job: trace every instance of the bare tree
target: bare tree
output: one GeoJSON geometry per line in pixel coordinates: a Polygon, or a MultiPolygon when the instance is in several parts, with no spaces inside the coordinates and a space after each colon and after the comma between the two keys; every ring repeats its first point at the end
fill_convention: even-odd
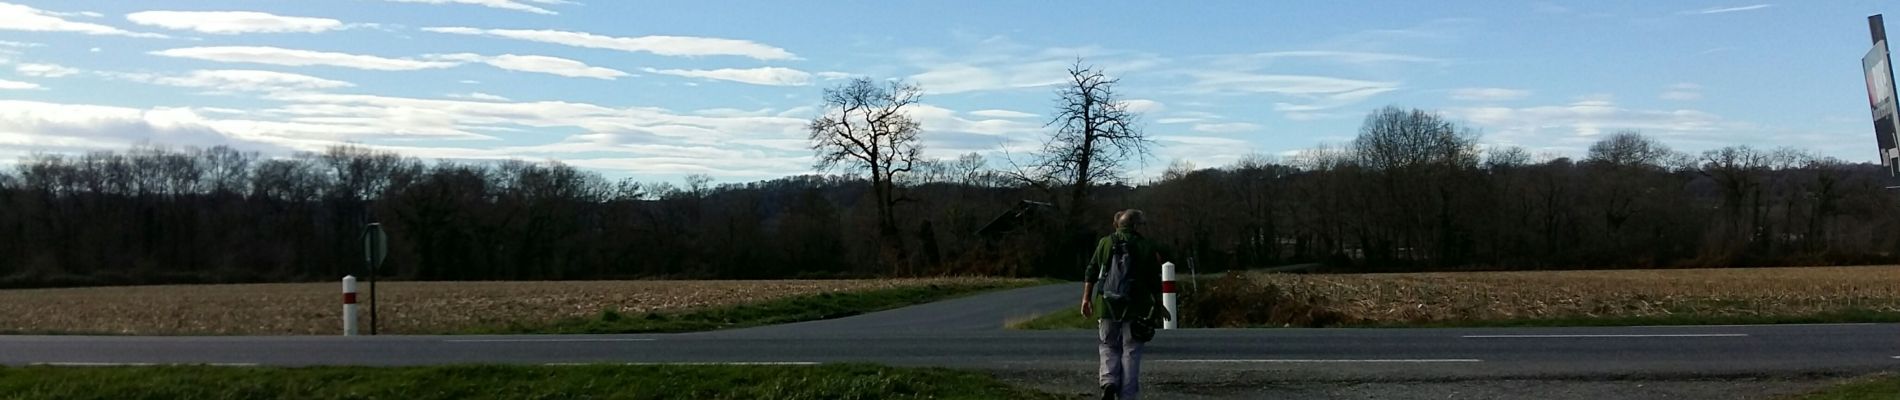
{"type": "Polygon", "coordinates": [[[1623,130],[1595,143],[1588,150],[1587,161],[1622,167],[1639,166],[1651,166],[1660,167],[1669,161],[1673,151],[1667,146],[1634,130],[1623,130]]]}
{"type": "Polygon", "coordinates": [[[1109,77],[1102,71],[1091,66],[1085,66],[1079,61],[1068,69],[1068,79],[1057,92],[1057,109],[1048,125],[1057,128],[1045,143],[1034,165],[1037,173],[1034,177],[1044,181],[1056,181],[1070,185],[1069,210],[1073,217],[1082,211],[1092,185],[1122,179],[1122,165],[1130,160],[1148,157],[1153,143],[1137,125],[1138,117],[1114,90],[1119,79],[1109,77]]]}
{"type": "Polygon", "coordinates": [[[898,228],[895,207],[908,198],[899,194],[893,178],[912,171],[918,164],[922,147],[919,140],[920,124],[906,113],[908,108],[916,104],[922,90],[918,86],[900,81],[891,81],[884,85],[862,77],[824,91],[825,113],[813,119],[808,126],[811,144],[818,158],[815,168],[822,171],[840,168],[869,173],[877,210],[880,237],[896,252],[896,259],[903,260],[907,256],[898,228]]]}

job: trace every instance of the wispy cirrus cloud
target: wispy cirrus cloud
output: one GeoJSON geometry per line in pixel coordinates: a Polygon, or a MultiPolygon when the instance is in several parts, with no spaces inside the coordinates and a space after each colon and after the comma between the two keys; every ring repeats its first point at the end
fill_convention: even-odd
{"type": "Polygon", "coordinates": [[[1236,61],[1254,60],[1259,61],[1269,61],[1281,59],[1300,59],[1350,64],[1416,63],[1429,64],[1439,64],[1449,62],[1443,59],[1403,54],[1363,51],[1315,50],[1301,50],[1297,51],[1282,51],[1230,56],[1236,61]]]}
{"type": "Polygon", "coordinates": [[[810,84],[812,80],[812,74],[793,69],[780,67],[761,67],[744,69],[731,68],[704,70],[672,69],[663,69],[647,68],[643,71],[656,74],[719,80],[770,86],[805,86],[810,84]]]}
{"type": "Polygon", "coordinates": [[[0,3],[0,30],[39,32],[67,32],[94,35],[109,35],[148,38],[166,38],[167,36],[159,34],[127,31],[119,28],[93,23],[68,20],[67,17],[81,16],[96,17],[98,13],[67,13],[44,10],[24,5],[5,3],[0,3]]]}
{"type": "Polygon", "coordinates": [[[474,5],[499,9],[547,15],[557,15],[557,12],[525,3],[532,3],[546,5],[570,5],[578,3],[564,0],[384,0],[386,1],[406,3],[474,5]]]}
{"type": "Polygon", "coordinates": [[[1286,100],[1273,104],[1273,108],[1291,118],[1298,119],[1330,118],[1331,114],[1324,114],[1324,110],[1355,104],[1398,89],[1398,82],[1375,82],[1371,80],[1350,80],[1328,76],[1291,76],[1287,74],[1255,74],[1251,72],[1193,72],[1194,81],[1188,88],[1190,93],[1202,95],[1278,95],[1286,100]]]}
{"type": "Polygon", "coordinates": [[[425,57],[434,60],[446,60],[459,62],[482,63],[506,70],[549,74],[567,77],[586,78],[609,80],[629,76],[626,72],[608,68],[592,66],[579,61],[551,56],[505,54],[496,56],[486,56],[469,53],[433,55],[425,57]]]}
{"type": "Polygon", "coordinates": [[[460,62],[394,58],[366,55],[293,49],[263,46],[213,46],[178,48],[156,51],[149,54],[168,57],[185,58],[230,63],[248,63],[290,66],[329,66],[367,70],[396,71],[448,68],[458,66],[460,62]]]}
{"type": "Polygon", "coordinates": [[[73,75],[81,72],[77,69],[54,64],[36,63],[23,63],[15,66],[15,71],[22,75],[36,77],[58,78],[73,75]]]}
{"type": "Polygon", "coordinates": [[[451,94],[446,96],[450,98],[490,101],[511,101],[507,97],[480,92],[470,92],[472,93],[458,94],[451,94]]]}
{"type": "Polygon", "coordinates": [[[511,71],[542,73],[562,76],[611,80],[630,75],[625,72],[607,68],[591,66],[579,61],[549,56],[507,54],[492,56],[469,53],[439,54],[426,55],[418,58],[394,58],[370,55],[315,51],[261,46],[216,46],[167,49],[150,53],[155,55],[230,63],[248,63],[290,66],[326,66],[379,71],[404,71],[449,68],[471,63],[480,63],[511,71]]]}
{"type": "Polygon", "coordinates": [[[1753,5],[1730,7],[1718,7],[1695,10],[1688,10],[1678,13],[1685,15],[1700,15],[1717,14],[1737,12],[1757,10],[1768,8],[1773,4],[1755,4],[1753,5]]]}
{"type": "Polygon", "coordinates": [[[1113,76],[1125,76],[1165,64],[1167,60],[1150,54],[1091,47],[1056,47],[1040,48],[1019,43],[1005,36],[991,36],[949,48],[911,49],[901,52],[904,60],[923,71],[908,77],[930,94],[941,94],[1045,88],[1057,85],[1070,78],[1065,72],[1083,57],[1085,65],[1113,76]]]}
{"type": "Polygon", "coordinates": [[[1241,122],[1231,122],[1229,123],[1209,123],[1193,124],[1192,129],[1196,131],[1210,133],[1220,133],[1225,134],[1247,132],[1257,130],[1262,127],[1257,124],[1241,122]]]}
{"type": "Polygon", "coordinates": [[[1679,83],[1670,86],[1658,97],[1665,100],[1687,101],[1702,99],[1701,86],[1693,83],[1679,83]]]}
{"type": "Polygon", "coordinates": [[[1452,90],[1450,96],[1453,100],[1472,101],[1502,101],[1522,99],[1530,96],[1531,92],[1527,90],[1500,88],[1462,88],[1452,90]]]}
{"type": "Polygon", "coordinates": [[[466,27],[426,27],[423,31],[438,33],[495,37],[578,47],[616,50],[630,52],[642,52],[667,56],[741,56],[764,60],[786,60],[797,58],[794,54],[784,49],[747,40],[682,36],[660,36],[616,37],[583,32],[552,30],[486,29],[466,27]]]}
{"type": "Polygon", "coordinates": [[[166,11],[158,10],[136,12],[126,15],[127,20],[137,24],[176,30],[188,30],[201,33],[225,35],[248,33],[313,33],[341,29],[346,26],[337,19],[283,16],[268,13],[247,11],[166,11]]]}
{"type": "Polygon", "coordinates": [[[264,93],[354,87],[353,83],[299,74],[258,70],[230,70],[195,70],[181,75],[160,75],[140,73],[104,73],[109,77],[154,84],[188,88],[203,89],[213,93],[259,92],[264,93]]]}
{"type": "Polygon", "coordinates": [[[1004,118],[1009,119],[1032,118],[1040,117],[1038,114],[1018,111],[997,109],[987,109],[983,110],[978,110],[969,112],[970,115],[989,118],[1004,118]]]}
{"type": "Polygon", "coordinates": [[[0,90],[38,90],[45,89],[40,85],[35,83],[0,79],[0,90]]]}
{"type": "Polygon", "coordinates": [[[1620,106],[1609,99],[1579,99],[1564,105],[1521,107],[1466,107],[1445,109],[1446,115],[1467,121],[1474,126],[1485,127],[1485,141],[1507,145],[1519,145],[1538,150],[1577,153],[1599,138],[1603,133],[1624,129],[1633,129],[1679,141],[1698,140],[1711,142],[1733,140],[1730,136],[1746,128],[1712,113],[1691,109],[1636,109],[1620,106]]]}

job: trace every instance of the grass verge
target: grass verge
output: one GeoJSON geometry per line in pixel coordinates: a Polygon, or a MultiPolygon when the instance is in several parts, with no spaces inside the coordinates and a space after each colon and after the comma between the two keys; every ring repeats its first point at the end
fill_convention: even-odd
{"type": "MultiPolygon", "coordinates": [[[[1460,321],[1394,322],[1362,322],[1323,326],[1345,328],[1441,328],[1464,327],[1584,327],[1691,325],[1755,325],[1845,323],[1887,323],[1900,322],[1900,313],[1865,310],[1847,310],[1809,315],[1710,316],[1686,315],[1633,317],[1586,317],[1460,321]]],[[[1008,325],[1010,329],[1033,330],[1097,329],[1096,320],[1073,312],[1056,312],[1008,325]]],[[[1261,325],[1241,327],[1264,328],[1284,327],[1261,325]]]]}
{"type": "Polygon", "coordinates": [[[1889,374],[1883,374],[1859,379],[1819,391],[1798,396],[1789,397],[1790,400],[1884,400],[1900,398],[1900,376],[1889,374]]]}
{"type": "Polygon", "coordinates": [[[979,399],[1056,399],[1064,397],[1011,386],[983,373],[933,368],[902,368],[857,364],[810,366],[726,366],[704,365],[589,366],[506,366],[239,368],[190,366],[72,368],[50,367],[0,368],[0,391],[9,399],[388,399],[415,400],[442,399],[979,399]]]}
{"type": "Polygon", "coordinates": [[[477,327],[455,333],[480,334],[604,334],[627,333],[664,333],[719,330],[837,318],[944,300],[993,290],[1031,286],[1047,282],[1039,281],[997,281],[981,283],[934,284],[920,286],[798,296],[759,303],[725,306],[675,313],[651,313],[628,315],[609,310],[589,318],[568,318],[545,323],[511,323],[501,326],[477,327]]]}
{"type": "Polygon", "coordinates": [[[1607,316],[1595,317],[1587,316],[1550,318],[1461,321],[1447,320],[1407,323],[1386,322],[1345,324],[1340,327],[1397,328],[1437,327],[1567,327],[1590,326],[1650,326],[1673,325],[1763,325],[1786,324],[1855,323],[1877,323],[1900,322],[1900,313],[1860,309],[1821,312],[1807,315],[1696,315],[1686,314],[1662,316],[1607,316]]]}

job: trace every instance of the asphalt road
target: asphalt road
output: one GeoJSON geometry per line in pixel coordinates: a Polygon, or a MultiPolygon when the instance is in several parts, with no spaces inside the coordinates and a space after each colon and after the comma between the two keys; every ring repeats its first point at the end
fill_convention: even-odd
{"type": "MultiPolygon", "coordinates": [[[[626,363],[810,363],[851,362],[984,368],[1002,371],[1090,371],[1095,360],[1093,331],[1006,331],[1002,322],[1040,312],[1072,312],[1079,285],[1054,285],[1008,291],[850,318],[741,330],[685,334],[560,336],[195,337],[0,336],[0,364],[100,365],[105,364],[362,365],[626,363]]],[[[1163,331],[1147,350],[1146,373],[1162,375],[1269,376],[1278,381],[1341,381],[1673,378],[1677,379],[1725,379],[1738,377],[1840,375],[1900,369],[1900,324],[1835,324],[1825,325],[1568,328],[1343,329],[1205,329],[1163,331]]]]}

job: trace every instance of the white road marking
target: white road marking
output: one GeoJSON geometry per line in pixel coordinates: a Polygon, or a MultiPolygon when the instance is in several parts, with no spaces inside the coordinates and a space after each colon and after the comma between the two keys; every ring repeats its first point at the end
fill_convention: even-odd
{"type": "Polygon", "coordinates": [[[1188,360],[1152,360],[1156,362],[1195,363],[1472,363],[1483,362],[1479,359],[1190,359],[1188,360]]]}
{"type": "Polygon", "coordinates": [[[1536,335],[1466,335],[1461,337],[1471,339],[1512,338],[1687,338],[1710,337],[1747,337],[1749,334],[1730,333],[1728,334],[1558,334],[1536,335]]]}
{"type": "Polygon", "coordinates": [[[1634,326],[1631,328],[1726,328],[1749,327],[1806,327],[1829,326],[1862,326],[1879,325],[1879,323],[1818,323],[1816,324],[1787,324],[1783,325],[1743,324],[1707,325],[1656,325],[1634,326]]]}
{"type": "Polygon", "coordinates": [[[739,365],[762,366],[802,366],[819,365],[822,363],[814,362],[661,362],[659,363],[545,363],[544,366],[579,366],[602,365],[645,366],[652,365],[739,365]]]}
{"type": "Polygon", "coordinates": [[[136,366],[140,367],[147,366],[207,366],[230,367],[254,367],[259,365],[255,363],[142,363],[109,362],[46,362],[42,363],[32,363],[28,365],[37,366],[74,367],[105,367],[136,366]]]}
{"type": "Polygon", "coordinates": [[[646,338],[596,338],[592,339],[457,339],[445,340],[446,343],[536,343],[559,342],[646,342],[655,341],[658,339],[646,338]]]}

